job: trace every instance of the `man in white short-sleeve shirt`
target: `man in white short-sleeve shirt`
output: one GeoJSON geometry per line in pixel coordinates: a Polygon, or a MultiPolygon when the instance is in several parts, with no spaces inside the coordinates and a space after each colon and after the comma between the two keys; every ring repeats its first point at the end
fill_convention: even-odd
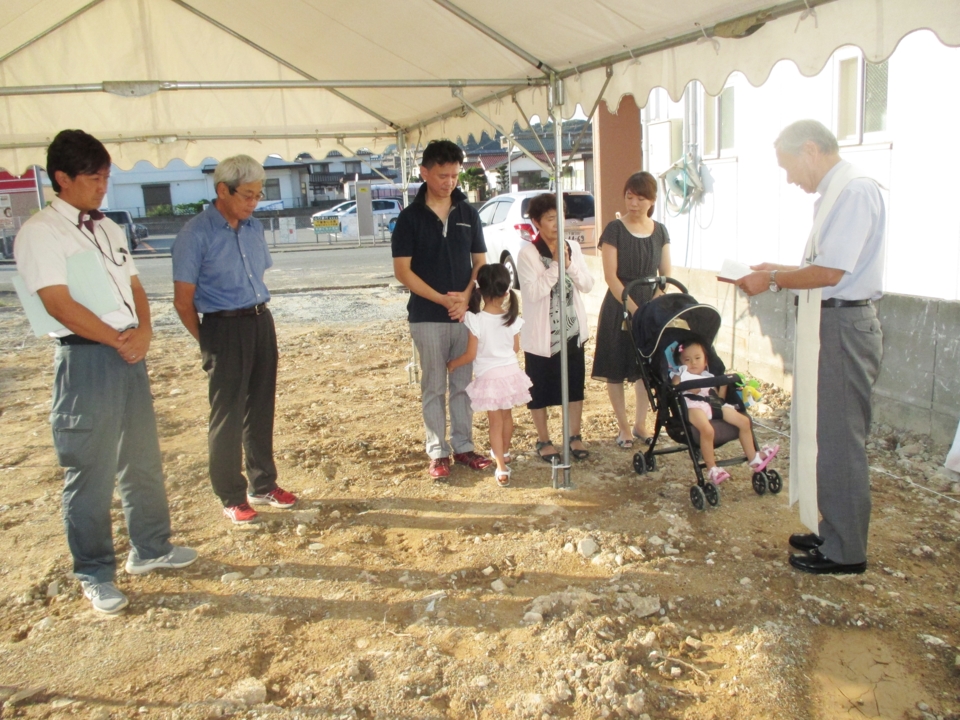
{"type": "Polygon", "coordinates": [[[817,574],[859,574],[865,571],[871,505],[869,467],[865,448],[871,420],[871,391],[879,373],[882,354],[882,333],[874,301],[881,297],[884,266],[885,206],[876,182],[858,172],[840,157],[836,139],[826,127],[814,120],[799,120],[784,129],[774,144],[779,165],[787,172],[787,181],[818,197],[815,210],[830,196],[818,234],[815,226],[803,267],[765,263],[751,267],[755,271],[736,282],[750,296],[766,291],[821,289],[816,406],[816,491],[820,519],[817,533],[791,535],[788,543],[802,553],[790,555],[789,563],[799,571],[817,574]]]}
{"type": "Polygon", "coordinates": [[[114,486],[118,485],[131,543],[125,571],[138,575],[160,568],[183,568],[197,559],[195,550],[170,544],[170,518],[164,486],[156,423],[145,361],[152,336],[149,305],[126,244],[125,232],[98,210],[106,193],[111,163],[109,153],[99,140],[80,130],[60,131],[47,150],[47,171],[58,198],[23,225],[15,241],[16,265],[28,291],[39,296],[47,312],[64,327],[51,335],[57,340],[51,422],[55,452],[64,471],[63,518],[74,570],[95,610],[108,614],[119,613],[129,602],[115,584],[116,565],[110,510],[114,486]],[[94,252],[107,273],[97,281],[105,281],[114,296],[117,308],[99,317],[72,297],[68,285],[68,266],[73,255],[94,252]]]}

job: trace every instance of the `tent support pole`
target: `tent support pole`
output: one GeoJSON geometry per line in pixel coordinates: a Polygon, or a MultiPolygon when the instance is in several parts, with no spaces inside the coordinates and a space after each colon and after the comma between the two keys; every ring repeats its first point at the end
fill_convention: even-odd
{"type": "Polygon", "coordinates": [[[400,160],[400,168],[402,193],[401,204],[405,209],[408,205],[408,191],[409,185],[406,153],[405,134],[399,130],[396,135],[396,139],[397,149],[400,160]]]}
{"type": "MultiPolygon", "coordinates": [[[[578,66],[559,71],[556,76],[561,79],[565,79],[606,66],[610,66],[627,61],[633,62],[643,56],[697,42],[704,34],[698,30],[650,44],[630,49],[578,66]]],[[[801,0],[791,0],[763,11],[768,14],[768,22],[787,15],[799,13],[809,8],[814,8],[839,0],[801,0]]],[[[458,108],[440,113],[417,123],[422,128],[445,120],[460,113],[458,108]]],[[[476,105],[483,105],[503,99],[517,90],[501,90],[476,100],[476,105]]],[[[714,27],[706,28],[707,37],[713,37],[714,27]]],[[[540,84],[528,80],[528,84],[540,84]]]]}
{"type": "MultiPolygon", "coordinates": [[[[316,78],[297,67],[241,34],[200,11],[183,0],[171,0],[171,1],[247,45],[307,79],[316,81],[316,78]]],[[[329,89],[332,94],[395,130],[399,130],[400,126],[346,95],[335,89],[329,89]]]]}
{"type": "Polygon", "coordinates": [[[449,0],[433,0],[439,5],[484,34],[502,46],[532,65],[538,70],[545,74],[554,74],[555,70],[548,65],[465,11],[449,0]]]}
{"type": "Polygon", "coordinates": [[[0,58],[0,64],[40,40],[61,27],[65,25],[95,6],[104,1],[102,0],[93,0],[87,4],[26,42],[1,57],[0,58]]]}
{"type": "Polygon", "coordinates": [[[602,99],[605,91],[613,75],[613,71],[612,66],[607,66],[606,71],[606,79],[589,114],[580,131],[565,163],[564,168],[570,166],[575,156],[578,151],[587,127],[590,125],[602,99]]]}
{"type": "Polygon", "coordinates": [[[550,109],[554,124],[555,158],[553,172],[557,214],[559,280],[558,286],[560,317],[561,395],[562,405],[562,465],[554,464],[553,477],[553,485],[555,489],[572,489],[570,458],[570,447],[569,388],[568,384],[569,372],[568,344],[565,336],[567,324],[566,315],[567,308],[565,259],[566,253],[564,205],[562,186],[562,108],[564,97],[563,81],[553,75],[550,96],[550,109]]]}
{"type": "MultiPolygon", "coordinates": [[[[513,136],[505,131],[502,127],[469,101],[464,98],[462,91],[458,88],[454,88],[452,92],[463,104],[487,122],[504,136],[513,136]]],[[[532,153],[518,143],[517,148],[540,167],[549,175],[553,175],[554,169],[541,161],[532,153]]]]}
{"type": "MultiPolygon", "coordinates": [[[[515,95],[512,96],[512,101],[518,109],[523,117],[527,127],[534,136],[540,148],[548,162],[552,165],[553,161],[540,138],[539,134],[534,130],[527,114],[520,105],[515,95]]],[[[543,123],[541,121],[541,127],[543,127],[543,123]]]]}
{"type": "MultiPolygon", "coordinates": [[[[349,153],[353,157],[359,157],[356,152],[343,143],[343,137],[338,137],[337,144],[349,153]]],[[[396,184],[393,178],[389,178],[371,165],[370,166],[370,170],[391,184],[396,184]]]]}

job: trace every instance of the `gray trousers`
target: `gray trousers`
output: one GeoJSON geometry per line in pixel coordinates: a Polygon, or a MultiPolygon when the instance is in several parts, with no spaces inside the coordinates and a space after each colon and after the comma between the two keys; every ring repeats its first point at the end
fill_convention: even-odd
{"type": "Polygon", "coordinates": [[[474,450],[472,438],[472,409],[466,389],[472,378],[472,363],[459,367],[451,373],[447,372],[446,363],[462,355],[467,348],[468,332],[463,323],[410,323],[410,333],[420,356],[422,407],[423,417],[426,433],[426,451],[431,459],[447,457],[451,454],[451,446],[454,453],[462,453],[474,450]],[[449,384],[450,444],[446,439],[446,411],[448,386],[449,384]]]}
{"type": "Polygon", "coordinates": [[[819,525],[819,533],[825,540],[820,550],[828,558],[838,563],[849,564],[865,562],[871,509],[869,469],[866,448],[871,419],[871,391],[879,373],[882,354],[882,332],[875,308],[871,306],[821,309],[817,438],[818,444],[817,477],[818,505],[822,519],[819,525]]]}
{"type": "Polygon", "coordinates": [[[108,582],[114,580],[116,567],[110,510],[115,483],[118,487],[132,548],[140,559],[160,558],[171,550],[169,509],[165,492],[156,422],[145,361],[131,365],[122,360],[115,349],[103,345],[58,346],[56,353],[51,422],[54,446],[60,465],[64,468],[63,517],[75,574],[82,580],[108,582]]]}

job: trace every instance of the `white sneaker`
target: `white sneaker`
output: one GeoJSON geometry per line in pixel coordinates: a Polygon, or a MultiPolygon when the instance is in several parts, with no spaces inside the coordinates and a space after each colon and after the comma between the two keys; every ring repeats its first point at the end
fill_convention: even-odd
{"type": "Polygon", "coordinates": [[[94,609],[99,612],[110,615],[116,614],[126,607],[129,602],[126,596],[117,588],[113,582],[106,582],[102,583],[83,581],[82,585],[84,596],[91,601],[94,609]]]}
{"type": "Polygon", "coordinates": [[[170,552],[160,558],[144,560],[139,559],[135,549],[131,549],[125,567],[126,573],[137,575],[148,573],[156,569],[167,568],[182,568],[188,566],[197,560],[199,554],[195,550],[185,547],[174,546],[170,552]]]}

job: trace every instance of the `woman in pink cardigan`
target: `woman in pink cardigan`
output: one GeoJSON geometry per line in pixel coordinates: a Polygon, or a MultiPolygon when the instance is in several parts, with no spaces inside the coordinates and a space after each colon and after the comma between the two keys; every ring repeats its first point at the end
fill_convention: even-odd
{"type": "Polygon", "coordinates": [[[589,338],[588,320],[581,293],[589,293],[595,283],[587,267],[578,243],[567,243],[564,255],[566,278],[565,328],[561,334],[559,294],[559,269],[558,260],[560,253],[556,195],[544,193],[535,197],[529,203],[529,216],[539,233],[533,242],[524,244],[519,253],[518,267],[524,324],[520,334],[525,360],[525,371],[532,381],[530,409],[538,435],[537,454],[548,464],[560,456],[557,446],[550,440],[547,417],[547,407],[561,405],[560,347],[565,340],[568,348],[568,373],[570,437],[566,439],[574,458],[581,460],[590,455],[582,443],[581,426],[585,376],[584,342],[589,338]]]}

